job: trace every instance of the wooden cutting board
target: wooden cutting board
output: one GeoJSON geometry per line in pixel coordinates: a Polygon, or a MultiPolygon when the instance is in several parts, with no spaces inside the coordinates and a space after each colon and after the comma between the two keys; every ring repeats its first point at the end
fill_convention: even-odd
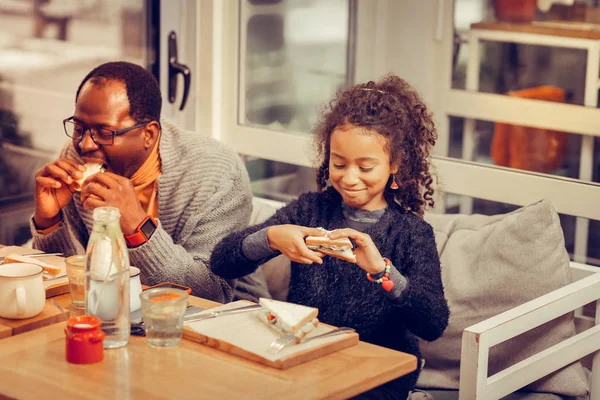
{"type": "Polygon", "coordinates": [[[44,308],[41,313],[36,316],[26,319],[10,319],[0,318],[0,339],[6,337],[19,334],[39,328],[55,323],[65,321],[70,315],[69,310],[65,310],[66,316],[53,304],[47,298],[44,308]]]}
{"type": "MultiPolygon", "coordinates": [[[[46,289],[46,298],[57,296],[69,292],[69,287],[68,278],[66,277],[47,281],[44,281],[44,285],[46,289]]],[[[43,253],[42,251],[16,246],[5,246],[0,248],[0,258],[10,253],[23,254],[38,254],[43,253]]],[[[66,269],[63,257],[55,256],[46,256],[44,257],[36,257],[35,259],[48,263],[61,269],[61,271],[59,275],[66,275],[66,269]]]]}
{"type": "Polygon", "coordinates": [[[0,326],[0,339],[6,338],[7,337],[12,336],[12,328],[7,326],[1,325],[0,326]]]}
{"type": "MultiPolygon", "coordinates": [[[[227,315],[205,320],[188,323],[184,326],[183,337],[238,356],[278,369],[286,369],[340,350],[355,345],[360,341],[357,333],[353,332],[333,336],[287,347],[275,355],[266,352],[267,346],[280,336],[257,318],[258,311],[252,311],[243,313],[227,315]]],[[[306,337],[322,334],[333,329],[332,326],[320,323],[318,327],[306,337]]],[[[246,301],[238,301],[210,310],[216,310],[240,307],[254,303],[246,301]]]]}

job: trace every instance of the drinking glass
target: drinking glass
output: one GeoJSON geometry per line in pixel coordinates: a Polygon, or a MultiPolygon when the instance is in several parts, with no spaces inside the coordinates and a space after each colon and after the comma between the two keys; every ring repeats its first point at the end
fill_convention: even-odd
{"type": "Polygon", "coordinates": [[[183,330],[183,320],[187,305],[188,294],[183,290],[172,288],[154,288],[143,291],[140,295],[143,318],[146,336],[148,345],[152,347],[172,347],[177,345],[181,341],[183,330]]]}
{"type": "Polygon", "coordinates": [[[65,259],[66,270],[68,277],[72,302],[73,307],[80,309],[85,309],[85,283],[86,261],[86,255],[74,255],[65,259]]]}

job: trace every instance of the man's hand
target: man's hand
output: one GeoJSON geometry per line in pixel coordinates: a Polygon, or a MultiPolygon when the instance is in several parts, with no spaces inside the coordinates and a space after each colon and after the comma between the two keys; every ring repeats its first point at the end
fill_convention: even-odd
{"type": "Polygon", "coordinates": [[[304,264],[310,264],[314,263],[322,264],[322,259],[325,255],[322,253],[310,250],[306,245],[304,239],[307,236],[323,236],[327,233],[320,229],[300,226],[287,224],[288,225],[278,225],[272,226],[267,229],[267,236],[269,247],[273,250],[277,250],[293,261],[304,264]]]}
{"type": "Polygon", "coordinates": [[[129,179],[109,172],[95,174],[86,180],[81,192],[81,200],[85,209],[91,210],[98,207],[109,206],[118,208],[120,212],[120,223],[123,234],[128,235],[132,234],[138,226],[147,215],[142,207],[135,191],[133,185],[129,179]]]}
{"type": "Polygon", "coordinates": [[[35,204],[34,220],[38,229],[45,229],[54,225],[60,221],[59,213],[72,199],[73,191],[75,186],[74,181],[83,177],[84,166],[73,160],[62,158],[45,165],[36,172],[35,177],[35,194],[34,192],[35,204]]]}

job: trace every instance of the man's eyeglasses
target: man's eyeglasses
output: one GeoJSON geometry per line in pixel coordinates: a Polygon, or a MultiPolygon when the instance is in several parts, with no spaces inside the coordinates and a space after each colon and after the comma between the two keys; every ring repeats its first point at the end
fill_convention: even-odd
{"type": "Polygon", "coordinates": [[[63,121],[64,130],[67,136],[76,140],[82,140],[84,137],[86,132],[89,131],[91,139],[98,145],[108,146],[114,144],[114,137],[125,133],[134,129],[142,127],[148,124],[149,122],[140,123],[133,126],[118,130],[113,130],[106,128],[94,127],[96,128],[88,127],[74,120],[72,116],[63,121]]]}

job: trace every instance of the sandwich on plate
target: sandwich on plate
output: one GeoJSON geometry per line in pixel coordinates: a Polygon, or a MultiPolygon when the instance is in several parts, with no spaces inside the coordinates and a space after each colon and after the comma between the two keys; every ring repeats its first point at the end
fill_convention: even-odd
{"type": "Polygon", "coordinates": [[[281,335],[290,334],[296,336],[296,342],[298,342],[315,328],[317,327],[319,322],[317,318],[318,312],[317,308],[310,307],[287,302],[263,298],[259,298],[259,304],[265,309],[258,312],[258,318],[281,335]]]}
{"type": "Polygon", "coordinates": [[[26,263],[33,264],[41,266],[46,273],[52,275],[58,275],[63,271],[58,267],[54,266],[38,259],[25,256],[13,253],[10,253],[4,257],[4,264],[15,263],[26,263]]]}
{"type": "Polygon", "coordinates": [[[83,184],[85,180],[91,176],[101,172],[105,172],[105,167],[103,164],[93,163],[87,163],[83,165],[87,168],[85,169],[83,173],[83,177],[82,178],[75,181],[78,185],[78,187],[74,190],[80,191],[83,184]]]}
{"type": "Polygon", "coordinates": [[[356,263],[356,257],[352,250],[353,249],[353,245],[349,238],[345,238],[331,239],[326,236],[307,236],[305,239],[306,244],[309,249],[323,253],[349,262],[356,263]]]}

